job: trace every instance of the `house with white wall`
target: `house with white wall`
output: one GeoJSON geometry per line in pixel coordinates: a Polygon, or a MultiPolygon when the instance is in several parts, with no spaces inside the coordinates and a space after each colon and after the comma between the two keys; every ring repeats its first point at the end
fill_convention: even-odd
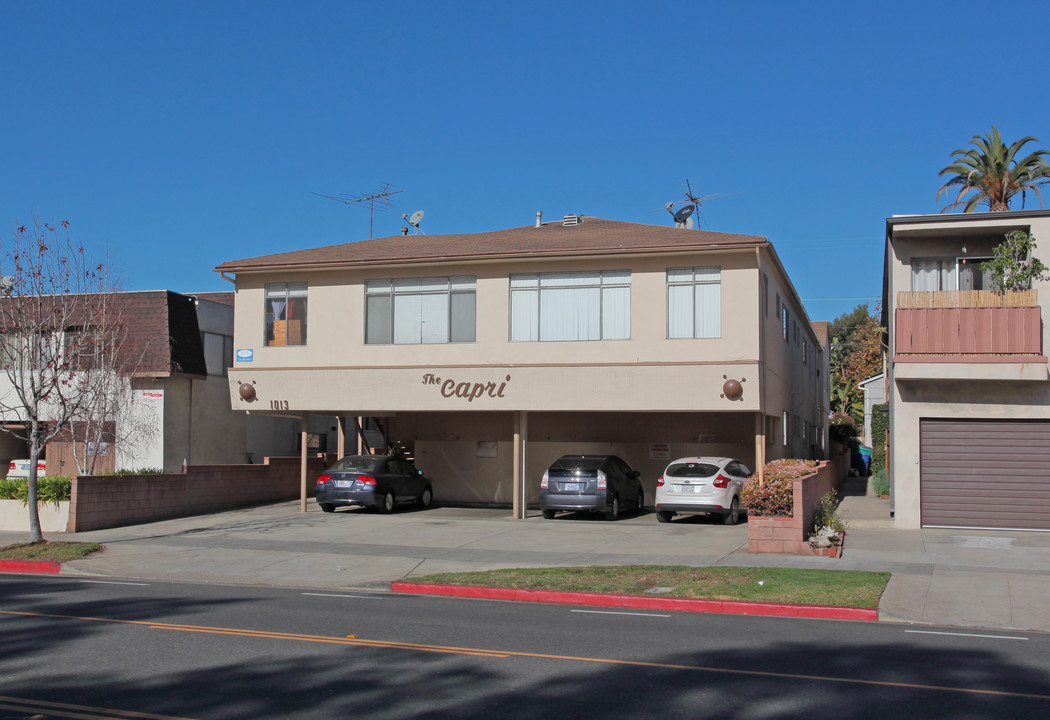
{"type": "Polygon", "coordinates": [[[1050,210],[897,216],[887,219],[883,311],[889,338],[887,369],[890,412],[889,468],[895,525],[902,528],[943,527],[1050,530],[1050,394],[1043,309],[1050,300],[1050,285],[1037,281],[1030,290],[1001,293],[993,291],[990,274],[983,266],[1010,230],[1030,232],[1036,240],[1035,256],[1050,266],[1050,210]]]}
{"type": "MultiPolygon", "coordinates": [[[[189,295],[163,290],[113,293],[113,313],[126,328],[123,350],[134,356],[131,398],[120,404],[117,416],[104,418],[122,428],[108,438],[78,452],[98,454],[95,473],[123,470],[160,469],[170,472],[180,471],[183,464],[224,464],[257,461],[268,455],[293,455],[298,454],[299,420],[252,416],[230,410],[226,375],[232,363],[234,310],[232,293],[208,293],[189,295]]],[[[44,450],[49,475],[75,475],[78,471],[70,439],[59,436],[44,450]]],[[[0,437],[0,466],[6,470],[8,459],[28,457],[25,443],[4,432],[0,437]]],[[[10,380],[0,373],[0,395],[11,393],[10,380]]],[[[4,417],[5,422],[17,423],[17,417],[4,417]]]]}

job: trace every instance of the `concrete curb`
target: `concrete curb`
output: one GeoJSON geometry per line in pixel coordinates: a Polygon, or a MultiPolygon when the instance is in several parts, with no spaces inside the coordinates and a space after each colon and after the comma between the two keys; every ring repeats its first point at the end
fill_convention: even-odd
{"type": "Polygon", "coordinates": [[[52,574],[58,574],[62,568],[60,563],[41,561],[30,561],[0,560],[0,572],[21,573],[52,574]]]}
{"type": "Polygon", "coordinates": [[[874,621],[878,620],[878,609],[782,603],[772,603],[632,596],[577,592],[544,591],[420,583],[397,581],[391,584],[391,591],[400,593],[486,599],[492,599],[621,608],[730,614],[874,621]]]}

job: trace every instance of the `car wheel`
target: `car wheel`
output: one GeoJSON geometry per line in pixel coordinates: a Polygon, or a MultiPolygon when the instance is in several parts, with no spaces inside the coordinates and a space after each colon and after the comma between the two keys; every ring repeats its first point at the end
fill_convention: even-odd
{"type": "Polygon", "coordinates": [[[728,513],[723,516],[723,523],[726,525],[736,525],[739,521],[740,510],[739,503],[739,497],[734,496],[728,513]]]}
{"type": "Polygon", "coordinates": [[[674,513],[670,511],[657,511],[656,515],[659,522],[664,523],[671,522],[674,513]]]}
{"type": "Polygon", "coordinates": [[[619,519],[620,513],[620,505],[618,496],[614,494],[610,507],[605,513],[606,520],[614,521],[619,519]]]}
{"type": "Polygon", "coordinates": [[[556,512],[553,510],[544,509],[542,512],[542,516],[546,519],[550,520],[555,518],[556,512]]]}
{"type": "Polygon", "coordinates": [[[329,503],[320,503],[319,505],[322,511],[326,513],[330,513],[334,512],[335,506],[329,503]]]}
{"type": "Polygon", "coordinates": [[[643,513],[644,509],[644,491],[640,490],[638,494],[637,499],[636,511],[639,515],[643,513]]]}
{"type": "Polygon", "coordinates": [[[388,491],[383,497],[379,509],[381,513],[388,514],[392,512],[396,503],[394,494],[392,491],[388,491]]]}
{"type": "Polygon", "coordinates": [[[419,498],[418,503],[420,507],[424,509],[429,508],[432,502],[432,490],[428,485],[419,498]]]}

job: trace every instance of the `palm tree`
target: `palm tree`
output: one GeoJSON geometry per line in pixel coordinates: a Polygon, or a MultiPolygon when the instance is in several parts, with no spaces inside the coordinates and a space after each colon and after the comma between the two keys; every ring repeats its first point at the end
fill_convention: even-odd
{"type": "Polygon", "coordinates": [[[972,212],[980,204],[986,204],[991,211],[1008,211],[1011,199],[1019,192],[1022,196],[1022,210],[1027,192],[1032,190],[1043,207],[1039,186],[1050,182],[1050,170],[1042,156],[1050,155],[1046,149],[1039,149],[1020,159],[1015,156],[1028,142],[1038,142],[1038,138],[1027,136],[1006,147],[998,130],[993,126],[986,136],[975,135],[971,140],[972,149],[956,149],[951,154],[955,162],[940,171],[939,176],[953,175],[937,192],[938,200],[941,194],[957,187],[959,191],[955,201],[943,209],[942,213],[963,205],[963,212],[972,212]]]}

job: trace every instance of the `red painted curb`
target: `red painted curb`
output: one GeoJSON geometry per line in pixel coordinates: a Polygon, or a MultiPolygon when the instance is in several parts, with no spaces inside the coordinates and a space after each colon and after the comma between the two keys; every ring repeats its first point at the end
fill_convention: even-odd
{"type": "Polygon", "coordinates": [[[544,591],[434,584],[398,581],[391,584],[392,592],[472,598],[493,599],[639,609],[750,615],[878,621],[878,609],[800,604],[632,596],[593,593],[544,591]]]}
{"type": "Polygon", "coordinates": [[[59,574],[61,567],[60,563],[41,561],[30,561],[0,560],[0,572],[28,573],[49,574],[59,574]]]}

